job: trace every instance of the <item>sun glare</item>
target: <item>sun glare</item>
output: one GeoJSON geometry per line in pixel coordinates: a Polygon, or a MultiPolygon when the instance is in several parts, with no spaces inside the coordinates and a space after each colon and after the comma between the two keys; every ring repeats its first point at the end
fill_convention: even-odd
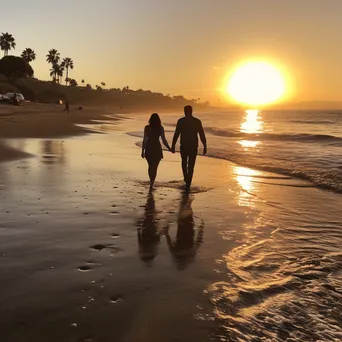
{"type": "Polygon", "coordinates": [[[241,132],[248,133],[258,133],[262,132],[263,124],[263,123],[260,119],[258,110],[246,110],[245,113],[245,120],[242,122],[241,127],[241,132]]]}
{"type": "Polygon", "coordinates": [[[264,62],[249,62],[238,67],[229,79],[227,84],[226,91],[234,100],[242,104],[257,106],[272,103],[280,99],[285,94],[285,82],[284,78],[279,70],[271,64],[264,62]]]}

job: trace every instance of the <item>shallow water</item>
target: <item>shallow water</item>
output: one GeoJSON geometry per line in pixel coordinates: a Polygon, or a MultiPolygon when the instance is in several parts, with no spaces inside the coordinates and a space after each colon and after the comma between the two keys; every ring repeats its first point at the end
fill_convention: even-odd
{"type": "MultiPolygon", "coordinates": [[[[264,111],[250,110],[245,112],[241,111],[234,111],[215,113],[200,113],[198,116],[202,121],[209,139],[209,156],[226,159],[241,165],[253,168],[306,179],[316,186],[342,192],[342,165],[341,161],[342,149],[342,133],[341,129],[342,117],[342,112],[338,111],[264,111]]],[[[162,116],[167,129],[173,130],[179,115],[172,115],[168,114],[162,116]]]]}
{"type": "Polygon", "coordinates": [[[342,309],[342,223],[340,211],[342,204],[341,195],[333,194],[310,188],[285,187],[275,193],[262,191],[257,183],[251,188],[247,187],[249,200],[245,198],[242,205],[250,205],[258,201],[253,196],[263,200],[263,205],[256,204],[260,210],[253,223],[241,227],[240,245],[224,254],[220,261],[226,273],[226,279],[212,284],[206,291],[215,308],[215,316],[222,324],[220,336],[222,341],[293,341],[337,341],[342,339],[342,317],[340,313],[342,309]]]}

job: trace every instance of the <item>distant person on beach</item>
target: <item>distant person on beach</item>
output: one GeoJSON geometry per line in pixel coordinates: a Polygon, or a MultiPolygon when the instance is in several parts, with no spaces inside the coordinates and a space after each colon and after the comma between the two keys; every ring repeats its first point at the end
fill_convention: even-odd
{"type": "Polygon", "coordinates": [[[207,145],[206,138],[203,127],[201,121],[193,116],[193,108],[189,105],[184,107],[184,111],[185,117],[179,119],[173,139],[172,146],[172,153],[175,153],[175,149],[177,141],[180,135],[180,150],[182,161],[182,167],[184,179],[186,186],[187,190],[190,190],[191,185],[197,156],[198,152],[198,135],[199,135],[204,148],[203,151],[204,156],[207,152],[207,145]]]}
{"type": "Polygon", "coordinates": [[[17,97],[17,95],[18,94],[14,93],[11,99],[12,104],[15,105],[19,105],[19,101],[17,97]]]}
{"type": "Polygon", "coordinates": [[[164,129],[161,123],[161,119],[157,113],[151,115],[149,122],[149,125],[146,126],[144,132],[144,137],[142,147],[142,151],[141,156],[147,160],[148,164],[148,172],[150,180],[150,191],[152,191],[153,187],[157,174],[158,167],[160,162],[163,158],[163,154],[162,147],[160,141],[161,136],[163,143],[168,150],[171,151],[171,149],[166,139],[164,129]]]}
{"type": "Polygon", "coordinates": [[[68,113],[69,113],[70,109],[68,101],[65,102],[65,107],[64,111],[68,113]]]}

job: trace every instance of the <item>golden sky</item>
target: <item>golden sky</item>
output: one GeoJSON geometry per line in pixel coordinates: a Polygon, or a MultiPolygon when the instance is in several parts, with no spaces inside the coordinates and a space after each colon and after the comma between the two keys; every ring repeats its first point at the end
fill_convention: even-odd
{"type": "Polygon", "coordinates": [[[128,85],[132,88],[142,88],[174,95],[182,94],[188,97],[215,101],[223,96],[219,92],[226,76],[240,61],[258,58],[272,61],[287,75],[291,85],[290,101],[325,100],[339,100],[342,87],[342,46],[340,36],[342,29],[342,0],[336,0],[187,0],[61,0],[56,3],[44,0],[17,1],[15,6],[9,2],[2,3],[1,18],[1,32],[10,32],[15,36],[17,44],[14,54],[20,54],[24,48],[31,47],[36,51],[38,59],[33,63],[36,76],[43,79],[49,79],[49,66],[45,61],[46,52],[52,48],[58,49],[63,57],[72,57],[76,68],[70,75],[79,81],[83,78],[94,86],[104,81],[108,87],[122,87],[128,85]]]}

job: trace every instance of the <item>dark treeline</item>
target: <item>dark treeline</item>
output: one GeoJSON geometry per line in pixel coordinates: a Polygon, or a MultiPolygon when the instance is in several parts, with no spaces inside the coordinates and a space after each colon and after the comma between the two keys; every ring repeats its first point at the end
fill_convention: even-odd
{"type": "Polygon", "coordinates": [[[31,48],[27,48],[22,52],[20,57],[9,55],[9,51],[15,49],[16,45],[14,37],[8,33],[3,33],[0,36],[0,47],[4,52],[4,56],[0,61],[0,93],[13,92],[17,92],[22,93],[27,100],[35,102],[48,103],[55,103],[67,101],[72,104],[89,105],[110,105],[118,108],[147,109],[168,109],[177,108],[189,104],[198,109],[203,109],[209,106],[209,102],[200,103],[200,99],[187,99],[180,95],[176,96],[165,95],[159,92],[155,92],[141,89],[134,90],[127,86],[123,88],[116,88],[106,89],[106,82],[101,82],[97,85],[93,86],[89,84],[83,79],[79,81],[69,77],[70,70],[74,69],[74,61],[68,57],[62,59],[59,52],[55,49],[49,50],[46,56],[46,62],[50,65],[49,72],[49,76],[53,79],[50,81],[42,81],[34,78],[34,71],[30,63],[36,59],[36,52],[31,48]],[[64,75],[65,77],[64,82],[62,82],[64,75]]]}
{"type": "Polygon", "coordinates": [[[199,109],[203,109],[210,105],[208,102],[202,103],[195,99],[187,99],[182,96],[172,96],[141,89],[135,90],[129,88],[128,86],[123,88],[104,89],[100,86],[95,89],[89,86],[80,86],[72,85],[72,83],[68,86],[58,84],[51,81],[41,81],[37,79],[28,77],[12,78],[0,74],[0,93],[13,92],[23,93],[26,99],[33,102],[50,103],[57,103],[60,101],[67,101],[71,104],[90,105],[110,105],[120,108],[149,109],[153,110],[179,108],[185,105],[190,104],[199,109]]]}

